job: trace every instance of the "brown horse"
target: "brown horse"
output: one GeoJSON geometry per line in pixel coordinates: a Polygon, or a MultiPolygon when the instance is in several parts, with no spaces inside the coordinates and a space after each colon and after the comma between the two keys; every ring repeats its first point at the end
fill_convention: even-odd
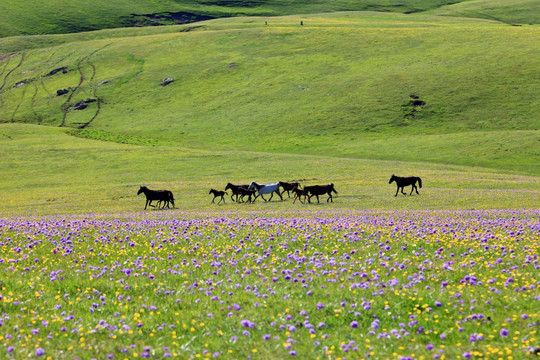
{"type": "Polygon", "coordinates": [[[225,205],[224,195],[228,194],[227,193],[226,191],[220,191],[213,189],[212,188],[209,192],[209,194],[213,194],[214,197],[213,198],[211,202],[212,203],[214,203],[215,199],[215,198],[219,197],[221,198],[218,202],[217,204],[219,204],[222,200],[225,205]]]}
{"type": "Polygon", "coordinates": [[[329,196],[327,200],[327,202],[333,202],[332,192],[336,193],[337,195],[337,192],[334,187],[334,186],[333,182],[332,184],[324,185],[322,185],[305,186],[304,191],[307,195],[308,202],[311,203],[311,198],[315,195],[319,204],[319,195],[323,195],[326,194],[329,196]]]}
{"type": "Polygon", "coordinates": [[[300,186],[298,182],[283,182],[279,181],[278,184],[283,190],[281,193],[283,196],[284,192],[287,192],[289,199],[290,197],[290,191],[292,191],[300,186]]]}
{"type": "Polygon", "coordinates": [[[297,187],[296,187],[292,189],[292,190],[294,197],[293,205],[295,203],[298,198],[303,204],[305,201],[306,196],[307,198],[307,191],[306,193],[305,189],[300,189],[297,187]],[[304,196],[304,201],[302,201],[302,196],[304,196]]]}
{"type": "Polygon", "coordinates": [[[244,185],[235,185],[231,183],[227,183],[225,190],[226,191],[229,189],[231,189],[232,194],[231,195],[231,200],[234,201],[238,202],[238,195],[239,197],[238,190],[239,188],[243,187],[247,189],[249,186],[248,184],[244,185]],[[236,196],[236,200],[232,197],[235,195],[236,196]]]}
{"type": "Polygon", "coordinates": [[[248,196],[248,200],[251,204],[252,198],[252,196],[255,196],[256,189],[249,189],[246,187],[239,187],[238,190],[237,194],[241,197],[240,198],[238,202],[244,202],[244,197],[247,196],[248,196]]]}

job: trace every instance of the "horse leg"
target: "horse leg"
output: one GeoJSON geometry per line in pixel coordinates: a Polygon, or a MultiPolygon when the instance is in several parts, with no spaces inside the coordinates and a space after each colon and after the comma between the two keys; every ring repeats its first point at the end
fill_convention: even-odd
{"type": "MultiPolygon", "coordinates": [[[[271,200],[273,196],[273,192],[272,192],[270,197],[268,201],[272,201],[271,200]]],[[[278,194],[279,194],[279,193],[278,192],[278,194]]]]}
{"type": "Polygon", "coordinates": [[[406,193],[404,191],[404,186],[402,186],[401,189],[402,194],[406,195],[406,193]]]}
{"type": "Polygon", "coordinates": [[[263,194],[260,194],[260,197],[266,202],[268,201],[264,198],[263,194]]]}
{"type": "Polygon", "coordinates": [[[224,195],[222,195],[221,198],[220,203],[221,201],[222,200],[225,205],[224,195]]]}
{"type": "Polygon", "coordinates": [[[418,188],[415,184],[414,187],[416,191],[417,195],[418,193],[419,195],[418,188]]]}
{"type": "Polygon", "coordinates": [[[327,202],[330,202],[328,201],[333,202],[333,199],[331,193],[329,193],[329,198],[328,196],[327,202]]]}
{"type": "Polygon", "coordinates": [[[250,203],[254,203],[259,196],[261,194],[257,194],[253,199],[254,200],[250,203]]]}
{"type": "MultiPolygon", "coordinates": [[[[279,190],[277,193],[279,196],[281,200],[282,202],[283,200],[282,194],[279,193],[279,190]]],[[[290,199],[290,196],[289,197],[290,199]]]]}

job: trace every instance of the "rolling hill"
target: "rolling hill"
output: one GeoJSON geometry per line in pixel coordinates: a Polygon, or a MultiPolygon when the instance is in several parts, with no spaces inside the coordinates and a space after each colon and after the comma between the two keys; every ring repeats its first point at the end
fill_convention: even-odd
{"type": "Polygon", "coordinates": [[[169,27],[170,33],[135,35],[124,38],[118,29],[115,36],[78,42],[71,34],[69,42],[56,46],[23,50],[3,60],[3,76],[6,84],[2,90],[0,116],[3,122],[20,122],[73,128],[71,134],[98,139],[126,138],[135,143],[149,139],[157,143],[209,149],[234,149],[315,154],[333,154],[338,156],[438,162],[491,167],[538,175],[538,166],[531,161],[538,156],[537,148],[532,145],[537,137],[538,121],[535,111],[540,104],[537,75],[539,43],[529,41],[539,35],[538,28],[517,28],[486,21],[418,15],[367,13],[336,13],[328,15],[273,18],[266,27],[262,18],[239,18],[208,21],[195,27],[169,27]],[[176,81],[165,87],[159,85],[168,76],[176,81]],[[80,110],[75,106],[87,99],[93,100],[80,110]],[[508,153],[522,156],[521,160],[507,157],[508,153]],[[485,146],[478,146],[479,139],[484,139],[485,146]],[[58,90],[65,90],[66,94],[59,96],[58,90]],[[300,17],[306,25],[299,26],[300,17]]]}
{"type": "Polygon", "coordinates": [[[444,5],[456,3],[456,0],[387,0],[383,2],[378,0],[320,0],[316,1],[298,0],[285,1],[281,0],[250,1],[246,0],[167,0],[160,1],[146,0],[125,0],[115,1],[95,0],[90,3],[82,0],[63,1],[59,0],[38,1],[24,0],[5,0],[0,3],[0,37],[36,34],[60,34],[123,27],[164,25],[189,23],[212,18],[243,16],[271,16],[333,12],[338,11],[386,11],[404,13],[419,12],[437,8],[444,5]]]}
{"type": "MultiPolygon", "coordinates": [[[[116,29],[69,34],[7,37],[0,40],[0,148],[5,155],[0,164],[5,171],[0,191],[10,194],[10,189],[27,189],[22,203],[31,204],[34,196],[46,214],[49,204],[54,212],[81,211],[81,201],[104,201],[95,211],[111,208],[111,202],[123,204],[123,191],[142,183],[185,188],[203,178],[205,188],[215,183],[259,175],[269,181],[290,179],[335,180],[364,193],[367,208],[387,208],[381,204],[388,172],[428,172],[439,189],[447,188],[460,194],[454,199],[435,197],[428,202],[415,204],[412,208],[474,208],[532,206],[530,200],[537,196],[540,169],[538,109],[539,105],[540,29],[537,25],[509,26],[509,21],[447,16],[475,3],[477,9],[496,11],[478,0],[431,10],[421,1],[428,13],[352,12],[216,19],[182,25],[116,29]],[[485,186],[474,179],[488,179],[493,192],[505,188],[504,196],[477,192],[485,186]],[[70,199],[77,193],[77,210],[70,209],[70,199]],[[164,78],[174,78],[171,84],[160,86],[164,78]],[[374,186],[376,195],[367,195],[374,186]]],[[[186,201],[194,208],[205,195],[187,195],[186,201]]],[[[8,198],[12,207],[18,200],[16,192],[8,198]]],[[[344,208],[355,208],[353,194],[344,208]]],[[[516,3],[517,8],[531,6],[525,1],[516,3]]]]}

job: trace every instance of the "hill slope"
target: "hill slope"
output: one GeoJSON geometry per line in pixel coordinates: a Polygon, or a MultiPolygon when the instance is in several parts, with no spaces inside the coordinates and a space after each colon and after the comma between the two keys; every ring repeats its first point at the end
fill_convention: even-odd
{"type": "Polygon", "coordinates": [[[138,144],[186,146],[206,149],[253,150],[278,153],[328,154],[359,158],[425,161],[487,167],[536,175],[540,174],[538,146],[538,118],[536,112],[540,105],[538,68],[540,44],[537,27],[511,27],[488,21],[417,15],[369,13],[335,13],[326,15],[273,18],[266,27],[262,18],[242,18],[215,20],[192,26],[158,28],[152,36],[149,29],[136,30],[119,31],[108,37],[98,33],[34,38],[41,48],[32,49],[32,39],[17,53],[0,61],[0,77],[5,83],[0,92],[0,121],[71,127],[77,136],[138,144]],[[176,81],[165,87],[160,86],[161,80],[172,76],[176,81]],[[95,99],[79,111],[74,106],[87,99],[95,99]],[[76,41],[94,35],[100,40],[76,41]],[[61,45],[46,47],[47,38],[54,44],[65,42],[61,45]],[[56,91],[65,89],[67,94],[58,96],[56,91]],[[64,69],[49,76],[53,69],[64,69]]]}
{"type": "Polygon", "coordinates": [[[504,0],[470,0],[459,3],[444,6],[428,12],[435,14],[449,16],[458,16],[476,18],[481,18],[504,22],[511,24],[540,24],[540,6],[537,0],[514,0],[510,1],[504,0]]]}
{"type": "Polygon", "coordinates": [[[387,11],[404,13],[411,12],[420,12],[456,2],[456,0],[387,0],[383,2],[379,0],[324,0],[320,1],[292,0],[285,1],[279,0],[258,1],[236,0],[163,0],[159,1],[145,0],[119,0],[113,1],[95,0],[90,3],[82,0],[72,0],[68,2],[59,0],[38,1],[28,0],[5,0],[0,3],[0,37],[34,34],[55,34],[123,27],[157,25],[192,22],[210,18],[237,16],[269,16],[354,10],[387,11]]]}

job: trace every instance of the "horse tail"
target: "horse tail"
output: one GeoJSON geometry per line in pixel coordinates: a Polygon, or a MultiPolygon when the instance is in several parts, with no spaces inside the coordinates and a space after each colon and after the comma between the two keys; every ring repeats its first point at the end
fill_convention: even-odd
{"type": "Polygon", "coordinates": [[[172,192],[170,191],[168,191],[171,203],[172,203],[173,207],[175,207],[175,202],[174,202],[175,200],[172,192]]]}
{"type": "Polygon", "coordinates": [[[419,184],[419,187],[422,188],[422,182],[420,177],[417,177],[417,180],[419,184]]]}

